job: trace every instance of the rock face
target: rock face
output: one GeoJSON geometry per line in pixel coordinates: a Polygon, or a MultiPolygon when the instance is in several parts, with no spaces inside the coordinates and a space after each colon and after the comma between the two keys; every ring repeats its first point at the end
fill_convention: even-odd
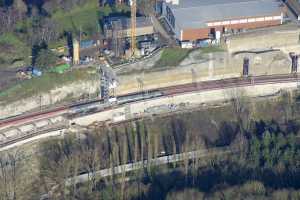
{"type": "Polygon", "coordinates": [[[21,114],[28,111],[38,108],[42,106],[49,106],[68,99],[75,98],[81,98],[79,97],[95,94],[99,91],[99,86],[100,82],[97,80],[92,80],[88,81],[82,81],[66,85],[62,87],[56,88],[52,90],[47,93],[40,93],[35,96],[24,99],[19,100],[7,105],[0,105],[0,119],[21,114]]]}

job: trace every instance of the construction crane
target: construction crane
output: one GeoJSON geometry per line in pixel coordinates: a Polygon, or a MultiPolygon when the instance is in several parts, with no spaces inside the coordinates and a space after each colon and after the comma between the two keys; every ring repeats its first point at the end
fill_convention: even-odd
{"type": "Polygon", "coordinates": [[[136,11],[137,9],[136,0],[131,0],[131,56],[133,57],[135,56],[136,44],[136,11]]]}

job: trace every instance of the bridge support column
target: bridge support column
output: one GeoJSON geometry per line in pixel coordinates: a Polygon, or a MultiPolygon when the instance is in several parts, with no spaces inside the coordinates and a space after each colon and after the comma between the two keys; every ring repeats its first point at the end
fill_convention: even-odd
{"type": "Polygon", "coordinates": [[[291,73],[297,73],[298,63],[298,61],[299,55],[297,55],[294,53],[290,53],[290,58],[291,56],[292,62],[291,73]]]}
{"type": "Polygon", "coordinates": [[[243,77],[248,77],[249,73],[249,58],[245,57],[243,61],[243,77]]]}

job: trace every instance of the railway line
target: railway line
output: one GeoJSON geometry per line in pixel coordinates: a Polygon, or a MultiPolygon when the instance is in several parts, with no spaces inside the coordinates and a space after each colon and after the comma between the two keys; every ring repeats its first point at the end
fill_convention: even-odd
{"type": "MultiPolygon", "coordinates": [[[[30,134],[27,134],[23,136],[16,138],[13,140],[8,141],[3,143],[0,143],[0,149],[14,144],[22,141],[25,140],[41,135],[45,133],[45,130],[39,130],[41,131],[37,131],[30,134]]],[[[62,130],[68,127],[66,126],[59,126],[57,127],[53,127],[48,129],[47,132],[61,131],[62,130]]]]}
{"type": "Polygon", "coordinates": [[[294,82],[298,82],[298,74],[284,74],[280,75],[264,76],[249,77],[231,78],[227,79],[197,82],[186,84],[166,87],[145,91],[118,96],[117,97],[117,101],[115,105],[111,105],[103,106],[103,99],[95,99],[90,101],[84,102],[80,102],[51,109],[39,112],[22,115],[2,120],[0,120],[0,129],[6,127],[17,126],[21,124],[44,119],[65,114],[84,112],[91,110],[97,112],[104,110],[108,110],[114,107],[128,103],[133,102],[137,102],[142,100],[155,98],[159,98],[163,96],[170,96],[198,91],[204,91],[239,87],[243,87],[253,85],[259,85],[277,83],[294,82]]]}

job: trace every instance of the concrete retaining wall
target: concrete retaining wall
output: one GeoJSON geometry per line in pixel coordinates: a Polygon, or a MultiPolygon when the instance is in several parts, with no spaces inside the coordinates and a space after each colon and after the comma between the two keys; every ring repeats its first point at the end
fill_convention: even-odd
{"type": "Polygon", "coordinates": [[[7,105],[0,105],[0,119],[21,114],[28,111],[38,108],[41,106],[48,106],[62,101],[67,98],[78,98],[83,95],[92,94],[96,93],[98,89],[99,83],[100,85],[100,80],[87,81],[83,82],[84,81],[74,83],[52,90],[48,93],[42,93],[35,96],[24,99],[19,100],[7,105]]]}
{"type": "Polygon", "coordinates": [[[227,38],[227,46],[229,51],[232,52],[248,50],[262,49],[277,48],[293,45],[299,44],[299,39],[300,31],[299,27],[292,27],[294,28],[286,29],[282,29],[276,30],[275,28],[273,29],[267,29],[254,32],[250,33],[246,33],[239,35],[235,35],[227,38]]]}
{"type": "MultiPolygon", "coordinates": [[[[253,97],[266,96],[275,94],[283,89],[297,89],[298,83],[294,82],[291,83],[280,83],[274,84],[258,85],[236,88],[225,89],[221,89],[209,91],[199,92],[184,94],[171,97],[165,97],[157,99],[149,100],[142,102],[133,103],[111,110],[77,118],[72,120],[71,123],[75,123],[82,126],[86,126],[92,124],[93,122],[100,121],[112,120],[114,115],[118,113],[125,113],[129,111],[131,117],[141,116],[144,114],[150,114],[144,112],[154,107],[166,105],[178,105],[182,104],[191,105],[196,105],[206,103],[217,102],[221,102],[230,99],[234,97],[244,96],[253,97]]],[[[127,120],[129,119],[127,114],[127,120]]]]}

